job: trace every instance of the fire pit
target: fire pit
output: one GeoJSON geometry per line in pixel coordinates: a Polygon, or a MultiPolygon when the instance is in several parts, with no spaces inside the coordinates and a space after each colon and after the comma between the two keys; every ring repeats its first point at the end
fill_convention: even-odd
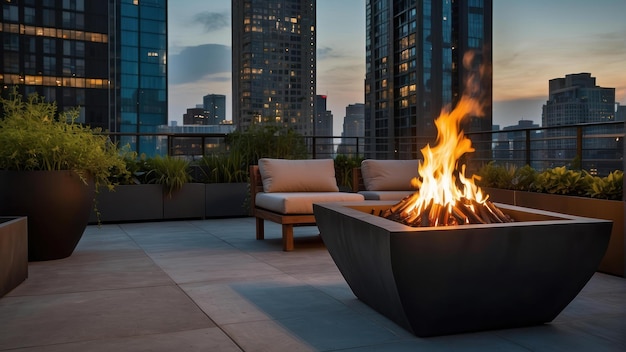
{"type": "Polygon", "coordinates": [[[585,218],[499,204],[500,209],[516,221],[511,223],[479,224],[439,227],[412,227],[374,215],[390,207],[393,203],[374,201],[356,203],[323,203],[314,205],[314,212],[321,236],[331,256],[355,295],[366,304],[416,335],[422,337],[495,329],[522,327],[550,322],[573,300],[595,272],[607,248],[612,225],[611,221],[585,218]]]}

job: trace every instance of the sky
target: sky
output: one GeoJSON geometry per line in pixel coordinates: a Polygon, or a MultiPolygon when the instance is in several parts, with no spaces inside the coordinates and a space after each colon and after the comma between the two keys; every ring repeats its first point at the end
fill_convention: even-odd
{"type": "MultiPolygon", "coordinates": [[[[517,124],[522,119],[541,125],[541,108],[548,98],[548,80],[569,74],[586,72],[595,77],[597,86],[616,88],[616,101],[626,106],[626,0],[493,0],[493,123],[503,127],[517,124]]],[[[209,94],[226,94],[227,119],[231,119],[231,27],[230,0],[168,0],[168,15],[169,119],[182,124],[182,116],[187,109],[202,103],[202,96],[209,94]]],[[[341,135],[346,105],[364,102],[365,55],[365,0],[317,0],[317,94],[327,95],[327,108],[332,111],[334,118],[334,135],[341,135]]]]}

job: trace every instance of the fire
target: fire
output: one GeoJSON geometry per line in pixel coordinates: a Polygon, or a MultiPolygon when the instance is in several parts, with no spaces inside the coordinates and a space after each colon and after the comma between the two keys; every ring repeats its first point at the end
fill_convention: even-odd
{"type": "MultiPolygon", "coordinates": [[[[477,78],[470,77],[465,93],[452,111],[444,110],[435,121],[438,132],[436,144],[432,149],[429,144],[421,150],[424,159],[418,166],[419,179],[415,177],[410,183],[419,190],[395,205],[381,216],[413,226],[445,226],[475,223],[508,222],[513,221],[493,205],[474,182],[478,177],[474,175],[469,177],[465,176],[466,165],[459,165],[459,160],[464,154],[474,152],[471,141],[466,137],[461,129],[461,124],[467,116],[483,116],[483,106],[478,97],[477,78]]],[[[472,56],[466,56],[464,60],[467,66],[471,61],[472,56]]]]}

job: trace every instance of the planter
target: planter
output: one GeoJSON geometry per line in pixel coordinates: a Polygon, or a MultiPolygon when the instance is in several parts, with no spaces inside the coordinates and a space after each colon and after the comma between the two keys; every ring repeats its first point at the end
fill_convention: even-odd
{"type": "Polygon", "coordinates": [[[207,218],[230,217],[242,217],[249,216],[249,207],[246,206],[246,202],[249,195],[248,187],[248,183],[216,183],[212,184],[206,184],[206,209],[205,215],[207,218]]]}
{"type": "Polygon", "coordinates": [[[0,174],[0,214],[14,216],[28,216],[28,255],[29,261],[51,260],[65,258],[72,254],[82,235],[87,225],[93,204],[95,189],[92,181],[86,186],[76,173],[69,171],[10,171],[2,170],[0,174]]]}
{"type": "Polygon", "coordinates": [[[171,197],[167,192],[163,196],[163,219],[177,219],[200,218],[204,218],[205,214],[205,184],[201,183],[187,183],[182,186],[182,188],[171,193],[171,197]]]}
{"type": "MultiPolygon", "coordinates": [[[[161,220],[163,217],[163,190],[162,185],[152,184],[140,184],[138,185],[117,185],[112,193],[106,189],[100,190],[96,197],[98,210],[100,213],[100,222],[146,221],[161,220]]],[[[92,211],[90,218],[90,223],[97,223],[98,219],[97,215],[92,211]]]]}
{"type": "Polygon", "coordinates": [[[0,217],[0,298],[23,282],[28,277],[28,242],[27,221],[27,217],[0,217]]]}
{"type": "Polygon", "coordinates": [[[541,193],[490,188],[482,188],[486,193],[490,195],[490,199],[495,202],[508,204],[592,218],[612,220],[613,224],[610,241],[606,252],[599,266],[598,271],[626,278],[626,262],[625,258],[626,244],[626,230],[624,226],[625,209],[624,201],[595,199],[591,198],[558,195],[541,193]]]}
{"type": "Polygon", "coordinates": [[[315,217],[322,238],[331,256],[355,295],[366,304],[416,335],[422,337],[484,330],[523,327],[550,322],[572,301],[593,275],[606,249],[612,222],[505,205],[500,209],[517,221],[511,223],[466,225],[442,227],[411,227],[370,214],[388,208],[394,203],[365,201],[357,203],[326,203],[314,204],[315,217]]]}

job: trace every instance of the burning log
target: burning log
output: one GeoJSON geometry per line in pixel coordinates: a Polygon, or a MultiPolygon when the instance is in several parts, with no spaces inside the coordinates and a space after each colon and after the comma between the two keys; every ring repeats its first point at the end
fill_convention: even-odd
{"type": "Polygon", "coordinates": [[[450,226],[469,224],[506,223],[515,221],[511,217],[505,214],[500,210],[490,201],[479,202],[465,198],[453,205],[447,206],[432,202],[423,209],[421,211],[417,209],[407,210],[411,204],[413,195],[404,198],[397,204],[379,214],[382,217],[413,227],[450,226]]]}

